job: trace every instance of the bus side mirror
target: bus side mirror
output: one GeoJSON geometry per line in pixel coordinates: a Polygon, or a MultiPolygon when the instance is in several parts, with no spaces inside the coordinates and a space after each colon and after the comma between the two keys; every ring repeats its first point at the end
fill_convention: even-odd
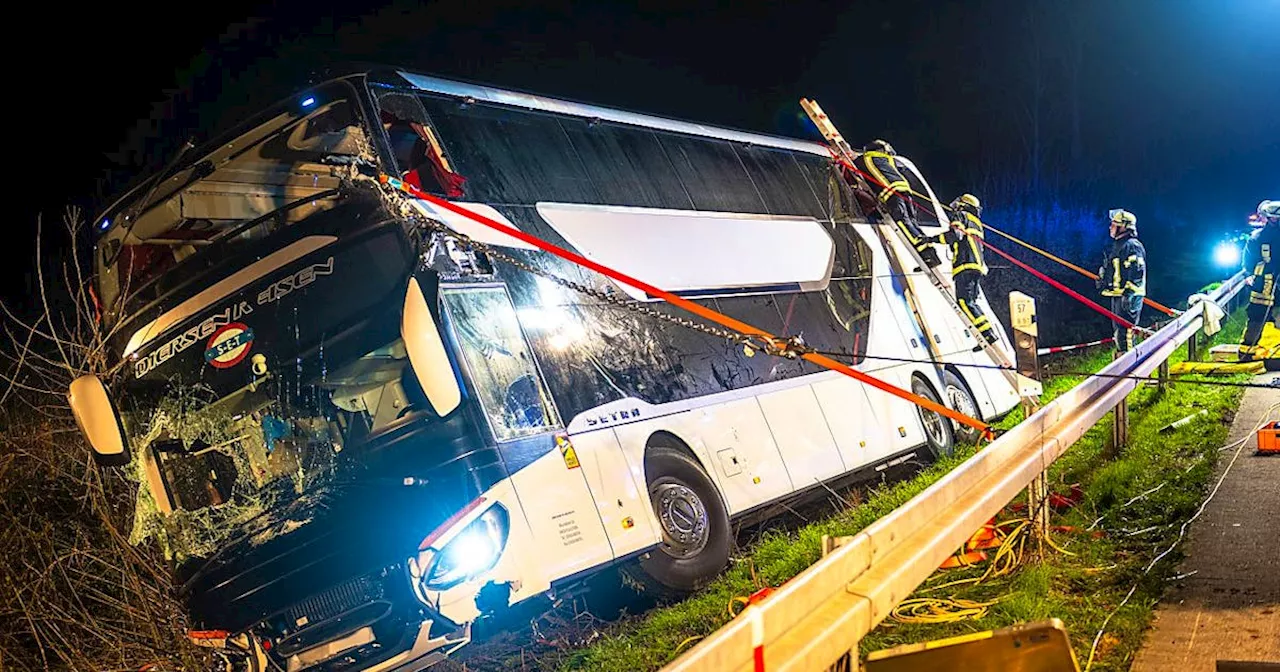
{"type": "MultiPolygon", "coordinates": [[[[441,336],[440,331],[418,277],[411,277],[407,288],[402,315],[401,332],[411,366],[418,382],[437,415],[443,417],[457,408],[461,400],[461,392],[441,336]]],[[[436,292],[432,291],[431,295],[433,300],[436,292]]]]}
{"type": "Polygon", "coordinates": [[[123,466],[130,461],[128,442],[118,413],[106,387],[96,375],[88,374],[75,379],[69,387],[68,400],[78,426],[93,450],[94,461],[102,467],[123,466]]]}

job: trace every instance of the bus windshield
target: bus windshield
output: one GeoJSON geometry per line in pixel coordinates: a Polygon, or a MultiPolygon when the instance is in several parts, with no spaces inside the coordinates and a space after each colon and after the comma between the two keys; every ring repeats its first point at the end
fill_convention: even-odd
{"type": "Polygon", "coordinates": [[[104,217],[104,224],[115,223],[98,243],[95,256],[99,297],[106,309],[108,324],[135,308],[163,295],[173,283],[164,280],[183,276],[174,272],[193,258],[204,256],[213,248],[255,241],[334,206],[342,173],[341,157],[369,156],[370,151],[353,102],[342,99],[317,104],[303,115],[291,110],[279,113],[182,170],[148,187],[104,217]]]}
{"type": "Polygon", "coordinates": [[[342,477],[348,465],[358,464],[367,439],[411,418],[431,422],[434,417],[413,377],[403,342],[398,340],[327,372],[321,380],[297,380],[288,375],[266,376],[262,382],[224,397],[201,385],[168,386],[158,399],[136,402],[125,416],[132,443],[142,449],[141,462],[156,513],[166,514],[156,520],[140,520],[135,534],[161,534],[167,547],[179,557],[207,556],[228,539],[244,532],[245,524],[279,512],[287,504],[320,494],[342,477]]]}

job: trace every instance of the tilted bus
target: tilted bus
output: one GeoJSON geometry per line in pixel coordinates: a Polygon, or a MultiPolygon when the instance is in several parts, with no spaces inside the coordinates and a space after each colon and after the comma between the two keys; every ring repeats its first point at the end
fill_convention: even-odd
{"type": "Polygon", "coordinates": [[[339,78],[300,92],[144,181],[95,219],[95,284],[113,363],[111,375],[82,377],[71,386],[72,405],[100,463],[129,468],[139,481],[137,538],[154,537],[171,555],[197,637],[255,657],[262,670],[422,669],[470,641],[473,625],[538,595],[563,595],[599,569],[619,564],[652,590],[695,590],[725,567],[733,541],[730,521],[765,511],[769,505],[920,453],[950,451],[954,427],[936,413],[807,362],[766,355],[651,313],[680,314],[654,298],[379,182],[386,175],[773,333],[796,337],[884,381],[988,420],[1011,409],[1018,396],[998,372],[955,365],[992,363],[942,293],[925,281],[913,282],[920,323],[903,294],[913,267],[900,243],[867,219],[821,144],[699,125],[402,72],[376,70],[339,78]]]}

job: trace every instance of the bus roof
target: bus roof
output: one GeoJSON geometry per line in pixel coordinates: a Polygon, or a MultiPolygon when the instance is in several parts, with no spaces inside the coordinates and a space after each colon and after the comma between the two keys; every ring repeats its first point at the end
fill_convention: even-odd
{"type": "Polygon", "coordinates": [[[830,155],[826,145],[812,141],[742,131],[671,119],[502,89],[402,71],[396,71],[415,89],[491,103],[650,128],[719,139],[748,144],[773,147],[825,156],[830,155]]]}
{"type": "MultiPolygon", "coordinates": [[[[831,155],[826,145],[818,142],[706,125],[554,98],[410,72],[394,68],[365,66],[361,68],[351,68],[327,81],[332,81],[370,74],[376,70],[392,70],[415,89],[438,94],[467,98],[485,102],[637,126],[749,144],[803,152],[826,157],[831,155]]],[[[118,208],[131,197],[148,187],[155,177],[153,173],[135,182],[100,212],[94,222],[118,208]]],[[[185,169],[199,157],[219,146],[234,129],[227,129],[214,138],[191,151],[188,158],[174,166],[175,170],[185,169]]],[[[296,91],[290,98],[300,95],[296,91]]]]}

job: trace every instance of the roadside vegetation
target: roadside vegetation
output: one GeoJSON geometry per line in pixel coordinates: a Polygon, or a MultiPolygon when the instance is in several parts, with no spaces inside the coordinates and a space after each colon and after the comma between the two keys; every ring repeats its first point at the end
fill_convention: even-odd
{"type": "MultiPolygon", "coordinates": [[[[1146,564],[1176,538],[1180,524],[1194,514],[1205,494],[1243,388],[1174,383],[1164,392],[1142,385],[1130,397],[1130,444],[1117,459],[1107,460],[1104,453],[1112,431],[1109,418],[1092,429],[1049,470],[1050,490],[1067,496],[1076,484],[1080,500],[1074,507],[1052,513],[1050,524],[1071,529],[1052,533],[1053,542],[1072,556],[1047,548],[1042,559],[1025,550],[1018,570],[996,579],[934,591],[930,587],[983,574],[988,565],[937,572],[913,597],[954,598],[992,604],[981,618],[926,624],[906,624],[887,620],[862,642],[862,652],[1055,617],[1064,620],[1082,669],[1097,631],[1136,582],[1136,594],[1110,619],[1093,662],[1092,670],[1126,670],[1140,645],[1153,608],[1182,556],[1175,551],[1142,576],[1146,564]],[[1161,433],[1161,427],[1201,410],[1206,412],[1181,429],[1161,433]]],[[[926,488],[977,450],[970,445],[930,466],[910,480],[873,489],[863,502],[793,531],[770,531],[737,556],[725,574],[691,598],[614,624],[594,644],[562,657],[556,664],[563,670],[641,670],[658,668],[726,622],[741,608],[732,601],[767,586],[779,586],[820,558],[821,536],[855,534],[926,488]]],[[[1052,373],[1096,371],[1112,359],[1106,348],[1050,362],[1043,400],[1048,401],[1080,382],[1082,376],[1052,373]]],[[[1224,324],[1214,343],[1233,340],[1244,326],[1239,312],[1224,324]]],[[[1023,419],[1017,410],[998,425],[1005,430],[1023,419]]],[[[1170,364],[1185,360],[1185,347],[1171,358],[1170,364]]],[[[998,520],[1026,515],[1007,511],[998,520]]]]}
{"type": "MultiPolygon", "coordinates": [[[[103,342],[85,277],[73,246],[61,266],[36,258],[39,310],[19,315],[9,306],[0,304],[0,550],[0,670],[157,671],[208,669],[207,651],[195,649],[186,638],[187,625],[171,582],[168,564],[158,544],[129,542],[135,519],[136,478],[125,469],[99,470],[72,417],[65,395],[71,379],[86,371],[104,372],[103,342]]],[[[68,241],[81,240],[85,224],[78,211],[69,210],[65,220],[68,241]]]]}

